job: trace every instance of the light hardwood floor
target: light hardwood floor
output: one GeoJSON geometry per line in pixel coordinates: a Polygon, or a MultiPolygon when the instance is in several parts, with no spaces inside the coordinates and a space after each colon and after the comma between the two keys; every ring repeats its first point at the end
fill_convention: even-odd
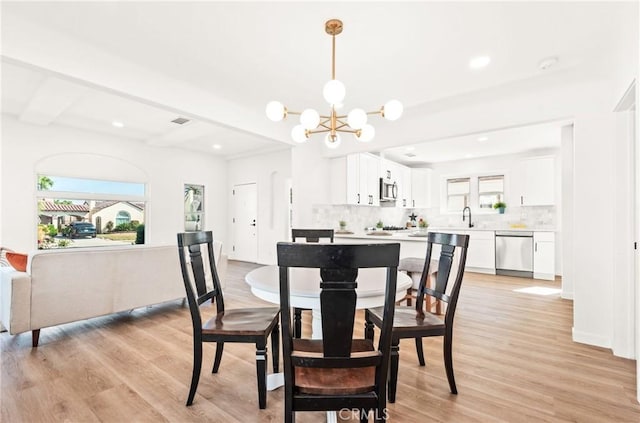
{"type": "MultiPolygon", "coordinates": [[[[560,287],[558,283],[466,273],[461,291],[454,334],[454,366],[459,395],[449,394],[442,358],[442,341],[437,338],[424,339],[427,367],[418,367],[412,340],[402,340],[397,403],[388,405],[390,421],[407,422],[429,421],[459,422],[640,422],[640,408],[635,399],[635,362],[615,357],[607,350],[571,342],[572,303],[558,297],[516,293],[514,289],[532,286],[560,287]]],[[[32,350],[30,333],[13,336],[1,333],[1,422],[8,422],[148,422],[279,422],[283,420],[283,389],[268,393],[267,410],[258,410],[255,369],[255,351],[252,345],[227,344],[219,374],[210,374],[215,346],[206,344],[203,369],[194,406],[185,407],[192,366],[191,322],[187,308],[177,302],[41,330],[40,347],[32,350]]],[[[228,308],[262,304],[250,292],[243,280],[244,274],[258,266],[239,262],[230,262],[226,279],[225,301],[228,308]]],[[[325,419],[323,413],[298,413],[298,422],[319,422],[325,419]]],[[[362,334],[362,313],[357,320],[357,333],[362,334]]],[[[309,316],[304,317],[304,331],[310,332],[309,316]]]]}

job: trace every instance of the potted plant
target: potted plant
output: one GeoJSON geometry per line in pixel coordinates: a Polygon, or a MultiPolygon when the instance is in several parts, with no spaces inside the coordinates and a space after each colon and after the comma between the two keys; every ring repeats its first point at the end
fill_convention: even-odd
{"type": "Polygon", "coordinates": [[[382,230],[384,226],[383,222],[380,220],[379,220],[376,225],[376,228],[380,230],[382,230]]]}
{"type": "Polygon", "coordinates": [[[345,231],[347,223],[346,221],[342,220],[341,221],[340,219],[339,224],[340,231],[345,231]]]}
{"type": "Polygon", "coordinates": [[[493,206],[493,208],[498,210],[499,212],[499,214],[504,214],[506,206],[506,203],[502,202],[496,202],[493,206]]]}
{"type": "Polygon", "coordinates": [[[418,223],[419,230],[422,232],[426,232],[428,227],[428,223],[425,219],[421,218],[419,218],[418,223]]]}

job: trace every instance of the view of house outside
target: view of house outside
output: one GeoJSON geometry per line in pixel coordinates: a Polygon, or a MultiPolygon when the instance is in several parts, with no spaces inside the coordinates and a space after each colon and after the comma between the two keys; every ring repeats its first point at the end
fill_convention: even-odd
{"type": "Polygon", "coordinates": [[[144,184],[103,181],[39,175],[38,182],[38,249],[140,244],[144,244],[144,218],[145,214],[144,191],[144,184]],[[137,197],[142,201],[137,201],[137,197]]]}

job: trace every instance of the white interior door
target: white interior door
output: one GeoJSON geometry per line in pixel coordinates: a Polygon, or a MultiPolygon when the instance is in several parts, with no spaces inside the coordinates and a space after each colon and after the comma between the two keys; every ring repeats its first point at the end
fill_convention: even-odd
{"type": "Polygon", "coordinates": [[[258,230],[257,213],[257,184],[253,183],[251,184],[235,185],[233,189],[234,205],[234,216],[232,220],[233,227],[234,241],[232,249],[234,259],[243,261],[254,262],[258,262],[257,228],[258,230]]]}

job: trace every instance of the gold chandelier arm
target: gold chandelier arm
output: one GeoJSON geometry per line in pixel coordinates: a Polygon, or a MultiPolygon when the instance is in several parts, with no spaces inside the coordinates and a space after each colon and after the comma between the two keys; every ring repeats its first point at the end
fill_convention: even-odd
{"type": "Polygon", "coordinates": [[[365,113],[368,115],[378,115],[378,114],[382,115],[383,114],[383,110],[382,108],[376,111],[371,111],[365,113]]]}
{"type": "Polygon", "coordinates": [[[286,113],[288,114],[297,115],[301,115],[301,112],[295,111],[290,110],[286,109],[286,113]]]}
{"type": "Polygon", "coordinates": [[[320,133],[330,132],[331,130],[330,128],[324,127],[327,129],[317,129],[317,128],[313,130],[307,130],[308,135],[309,134],[313,134],[320,133]]]}
{"type": "Polygon", "coordinates": [[[361,130],[349,129],[345,129],[337,128],[335,129],[337,132],[350,133],[354,133],[354,134],[359,132],[361,130]]]}

